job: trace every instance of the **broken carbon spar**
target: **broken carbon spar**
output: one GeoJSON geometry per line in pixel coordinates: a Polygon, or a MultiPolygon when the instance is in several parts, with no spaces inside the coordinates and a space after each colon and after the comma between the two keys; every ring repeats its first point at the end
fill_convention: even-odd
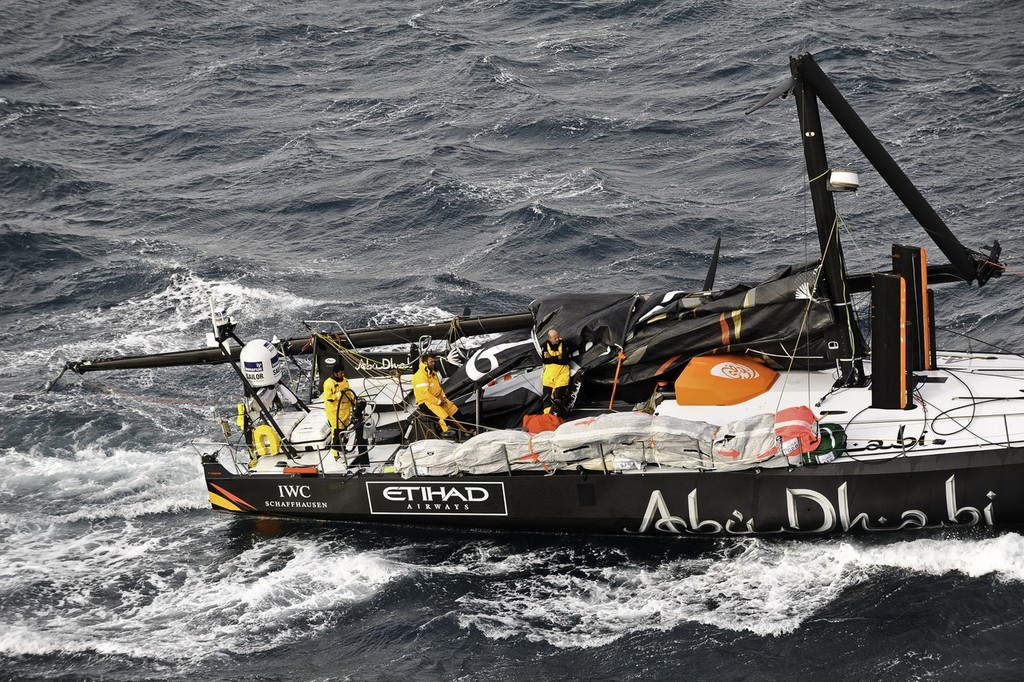
{"type": "MultiPolygon", "coordinates": [[[[457,317],[440,322],[414,325],[399,325],[384,327],[369,327],[346,331],[332,336],[342,347],[362,348],[417,341],[424,336],[452,341],[461,337],[505,332],[533,328],[533,318],[529,312],[471,317],[457,317]]],[[[222,364],[238,358],[242,346],[231,345],[229,356],[217,347],[132,356],[86,359],[66,362],[57,378],[47,384],[44,391],[50,391],[68,369],[80,375],[88,372],[222,364]]],[[[287,357],[311,353],[312,349],[309,336],[286,339],[279,345],[287,357]]]]}

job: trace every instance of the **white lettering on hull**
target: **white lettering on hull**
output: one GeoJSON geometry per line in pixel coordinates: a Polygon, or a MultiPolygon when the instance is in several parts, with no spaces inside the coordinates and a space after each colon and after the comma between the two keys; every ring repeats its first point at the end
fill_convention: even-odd
{"type": "MultiPolygon", "coordinates": [[[[922,528],[929,525],[928,514],[918,509],[907,509],[900,514],[901,523],[897,525],[885,525],[888,521],[884,516],[878,519],[879,526],[872,526],[867,513],[851,514],[847,481],[837,488],[837,504],[833,504],[827,496],[819,491],[803,488],[786,488],[784,502],[789,524],[777,529],[757,529],[753,517],[746,520],[740,511],[734,510],[724,524],[715,520],[700,518],[696,487],[687,494],[687,518],[682,518],[672,513],[660,490],[653,490],[638,529],[623,529],[628,533],[645,533],[651,530],[673,534],[714,534],[724,532],[733,535],[785,533],[827,533],[840,529],[845,532],[854,529],[872,532],[890,531],[913,527],[922,528]],[[812,503],[820,514],[821,520],[815,528],[802,528],[800,503],[812,503]]],[[[945,498],[947,518],[933,525],[975,526],[984,521],[984,525],[994,525],[994,492],[990,491],[986,494],[990,502],[982,510],[969,506],[959,506],[956,495],[956,475],[951,475],[945,482],[945,498]]]]}
{"type": "Polygon", "coordinates": [[[279,497],[284,498],[292,497],[291,498],[299,497],[307,499],[311,497],[310,490],[310,486],[306,485],[278,485],[279,497]]]}
{"type": "Polygon", "coordinates": [[[472,483],[394,483],[379,481],[370,481],[365,484],[370,514],[440,515],[507,516],[504,483],[490,482],[472,483]]]}

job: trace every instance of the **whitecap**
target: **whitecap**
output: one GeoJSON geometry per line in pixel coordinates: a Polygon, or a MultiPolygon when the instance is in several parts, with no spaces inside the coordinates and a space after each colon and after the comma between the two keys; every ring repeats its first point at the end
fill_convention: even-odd
{"type": "Polygon", "coordinates": [[[47,550],[40,565],[22,566],[22,575],[37,581],[44,576],[55,583],[55,591],[65,594],[64,599],[40,600],[29,613],[9,614],[7,626],[0,631],[0,652],[9,656],[89,652],[194,664],[219,654],[267,650],[304,638],[331,625],[333,614],[342,607],[370,599],[401,572],[401,567],[379,554],[323,545],[315,541],[280,538],[264,540],[210,567],[213,557],[204,557],[202,542],[181,538],[137,540],[138,532],[129,527],[118,533],[100,530],[81,540],[64,543],[47,550]],[[190,553],[194,560],[186,564],[175,558],[190,553]],[[116,597],[111,596],[110,584],[117,585],[116,597]]]}
{"type": "Polygon", "coordinates": [[[728,631],[742,631],[761,636],[775,636],[794,632],[852,588],[895,568],[938,575],[956,572],[975,577],[992,573],[1000,580],[1024,581],[1024,538],[1014,533],[984,540],[946,540],[918,539],[892,545],[859,547],[851,542],[836,541],[780,543],[754,539],[733,544],[719,555],[674,559],[657,566],[639,565],[628,561],[601,568],[580,568],[543,562],[532,567],[537,572],[526,580],[519,576],[496,583],[483,594],[470,594],[459,599],[459,608],[453,615],[462,628],[474,628],[490,639],[522,638],[563,648],[593,648],[645,631],[666,631],[690,622],[728,631]]]}

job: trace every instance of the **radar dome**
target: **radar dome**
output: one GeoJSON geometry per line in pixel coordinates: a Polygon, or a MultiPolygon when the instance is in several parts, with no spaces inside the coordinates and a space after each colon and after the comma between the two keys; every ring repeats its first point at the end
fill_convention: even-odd
{"type": "Polygon", "coordinates": [[[244,344],[239,357],[243,374],[252,386],[258,388],[272,386],[280,381],[282,374],[281,354],[272,344],[265,340],[257,339],[244,344]]]}

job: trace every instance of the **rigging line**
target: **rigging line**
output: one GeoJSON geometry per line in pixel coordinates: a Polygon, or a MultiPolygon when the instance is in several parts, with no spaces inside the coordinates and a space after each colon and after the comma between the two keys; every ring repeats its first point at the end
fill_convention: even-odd
{"type": "MultiPolygon", "coordinates": [[[[957,406],[941,412],[932,420],[933,426],[932,433],[938,436],[952,436],[962,433],[968,433],[980,442],[988,445],[997,446],[1002,446],[1013,445],[1009,440],[996,442],[976,433],[967,426],[962,426],[958,430],[948,433],[939,432],[934,429],[934,422],[940,418],[945,417],[957,423],[957,418],[950,414],[959,409],[963,409],[969,407],[976,409],[978,406],[997,401],[1005,400],[1008,398],[992,398],[988,399],[978,399],[968,404],[957,406]]],[[[974,421],[977,416],[976,411],[971,417],[969,423],[974,421]]],[[[992,417],[997,417],[1001,415],[981,415],[982,418],[987,416],[992,417]]]]}
{"type": "MultiPolygon", "coordinates": [[[[394,345],[402,344],[407,342],[406,338],[402,336],[396,331],[379,328],[376,328],[372,330],[381,334],[394,336],[395,338],[394,345]]],[[[379,343],[373,346],[381,346],[392,345],[385,341],[379,343]]]]}
{"type": "Polygon", "coordinates": [[[937,327],[943,331],[951,333],[981,344],[985,345],[1012,356],[1024,358],[1024,354],[1023,354],[1009,350],[997,344],[972,336],[969,334],[958,332],[951,328],[945,327],[937,327]]]}
{"type": "MultiPolygon", "coordinates": [[[[836,205],[836,218],[838,222],[841,233],[841,237],[848,237],[854,249],[855,253],[863,259],[867,260],[866,254],[865,250],[858,241],[853,230],[850,229],[839,210],[838,205],[836,205]]],[[[861,321],[858,316],[856,307],[853,303],[853,297],[850,296],[849,304],[851,309],[851,314],[855,322],[859,327],[861,321]]],[[[845,271],[845,257],[843,257],[844,265],[844,273],[845,271]]]]}
{"type": "Polygon", "coordinates": [[[817,176],[808,180],[808,185],[816,181],[821,179],[830,173],[832,169],[828,167],[824,172],[817,176]]]}
{"type": "MultiPolygon", "coordinates": [[[[872,465],[873,464],[884,464],[899,458],[907,456],[907,451],[912,448],[903,447],[900,452],[895,454],[891,457],[882,459],[877,457],[859,459],[849,451],[844,452],[840,457],[847,457],[853,461],[864,464],[872,465]]],[[[871,408],[869,406],[863,408],[853,415],[846,423],[844,427],[847,432],[850,432],[850,427],[857,418],[871,408]]],[[[894,439],[888,442],[895,442],[894,439]]],[[[868,422],[869,425],[874,422],[868,422]]]]}
{"type": "Polygon", "coordinates": [[[965,405],[960,405],[938,413],[931,421],[932,432],[942,436],[951,436],[964,431],[984,441],[981,437],[969,430],[970,426],[977,414],[977,407],[979,403],[969,385],[969,384],[960,377],[953,375],[960,382],[970,398],[970,402],[965,405]],[[941,433],[935,427],[935,422],[940,418],[954,411],[967,407],[973,408],[966,424],[960,424],[956,417],[950,416],[948,417],[961,428],[949,433],[941,433]]]}
{"type": "Polygon", "coordinates": [[[458,342],[468,336],[461,324],[461,319],[457,316],[452,316],[451,323],[446,340],[446,344],[449,354],[454,350],[459,357],[464,361],[468,356],[463,349],[459,347],[458,342]]]}
{"type": "Polygon", "coordinates": [[[452,316],[447,340],[451,343],[460,338],[466,336],[461,324],[461,321],[458,316],[452,316]]]}
{"type": "MultiPolygon", "coordinates": [[[[804,196],[804,224],[803,228],[805,236],[804,242],[804,256],[803,260],[805,263],[810,262],[809,249],[809,243],[810,239],[806,237],[808,232],[807,209],[807,198],[809,194],[809,188],[805,187],[804,196]]],[[[806,345],[805,352],[808,356],[806,365],[806,370],[808,373],[808,381],[806,382],[807,396],[806,403],[809,407],[812,403],[811,397],[810,366],[810,335],[808,334],[806,338],[806,345]]],[[[795,351],[798,347],[799,346],[795,346],[795,351]]],[[[793,361],[791,359],[791,367],[793,361]]]]}
{"type": "MultiPolygon", "coordinates": [[[[817,355],[796,355],[792,353],[786,352],[781,353],[777,352],[773,353],[762,349],[746,349],[745,353],[754,354],[766,357],[775,358],[781,358],[787,360],[802,360],[821,359],[821,356],[817,355]]],[[[785,352],[785,347],[780,345],[780,348],[785,352]]]]}
{"type": "Polygon", "coordinates": [[[980,262],[983,265],[1002,270],[1006,274],[1017,276],[1024,276],[1024,273],[1009,269],[1006,265],[998,262],[986,259],[980,262]]]}
{"type": "MultiPolygon", "coordinates": [[[[398,394],[401,398],[401,403],[395,402],[392,405],[397,424],[399,425],[400,445],[402,447],[406,446],[406,429],[405,424],[398,414],[407,410],[407,403],[408,399],[406,395],[402,374],[396,374],[398,386],[398,394]]],[[[413,413],[409,413],[408,420],[414,419],[414,413],[419,406],[414,406],[413,413]]]]}
{"type": "MultiPolygon", "coordinates": [[[[1008,372],[1020,372],[1024,370],[1020,369],[1005,369],[1001,371],[979,369],[975,370],[970,368],[952,367],[945,367],[942,371],[953,373],[955,372],[992,378],[999,378],[1007,381],[1024,382],[1024,377],[1017,373],[1005,373],[1008,372]]],[[[1020,396],[1005,396],[1004,399],[1024,399],[1024,395],[1020,396]]],[[[1020,389],[1023,393],[1024,389],[1020,389]]]]}
{"type": "Polygon", "coordinates": [[[139,402],[196,407],[212,407],[214,408],[223,407],[223,403],[211,403],[175,400],[147,397],[145,397],[135,394],[117,391],[99,383],[83,381],[81,385],[116,397],[132,399],[139,402]]]}
{"type": "Polygon", "coordinates": [[[841,221],[839,212],[835,209],[835,218],[828,244],[833,244],[833,238],[838,251],[838,255],[841,277],[840,282],[843,289],[839,297],[839,292],[834,292],[832,296],[833,309],[835,306],[835,298],[841,298],[842,306],[848,306],[849,310],[846,311],[845,332],[848,337],[849,347],[851,351],[851,361],[856,359],[858,347],[857,340],[859,335],[854,333],[854,327],[857,323],[852,306],[852,297],[847,290],[845,257],[842,249],[839,245],[840,237],[838,233],[841,221]]]}
{"type": "MultiPolygon", "coordinates": [[[[804,311],[794,348],[791,354],[788,366],[786,370],[781,392],[780,390],[775,412],[778,412],[781,406],[786,387],[795,362],[797,352],[802,338],[807,326],[807,320],[809,316],[810,310],[814,302],[820,280],[821,271],[825,261],[823,254],[815,271],[813,280],[814,284],[810,292],[804,311]]],[[[810,394],[810,387],[808,381],[808,397],[810,394]]],[[[807,334],[809,344],[809,333],[807,334]]]]}
{"type": "Polygon", "coordinates": [[[842,216],[837,205],[836,212],[837,220],[842,232],[842,236],[848,237],[858,255],[864,256],[865,250],[856,238],[855,233],[848,225],[842,216]]]}
{"type": "Polygon", "coordinates": [[[965,432],[969,434],[981,442],[994,446],[1009,445],[1011,443],[993,442],[971,430],[970,426],[978,416],[977,409],[980,405],[1014,398],[1010,397],[987,398],[983,399],[976,397],[968,384],[960,376],[952,375],[962,384],[970,397],[970,403],[953,407],[938,413],[931,421],[932,432],[939,436],[951,436],[965,432]],[[935,422],[944,417],[948,418],[961,428],[947,433],[938,431],[935,427],[935,422]],[[966,408],[972,408],[972,412],[966,424],[960,424],[959,420],[951,413],[966,408]]]}
{"type": "MultiPolygon", "coordinates": [[[[788,352],[784,345],[780,344],[784,351],[787,351],[789,361],[775,410],[777,413],[781,408],[782,400],[788,383],[789,377],[796,360],[802,336],[806,328],[807,320],[821,276],[821,270],[824,264],[824,257],[822,256],[815,271],[813,287],[810,294],[792,352],[788,352]]],[[[815,178],[803,186],[803,228],[806,235],[808,223],[808,210],[809,184],[819,178],[815,178]]],[[[809,262],[808,245],[808,239],[804,239],[804,262],[809,262]]],[[[807,384],[808,404],[810,404],[810,383],[808,380],[807,384]]],[[[806,353],[810,354],[810,337],[808,333],[807,338],[808,346],[806,353]]],[[[810,361],[808,354],[808,366],[810,361]]]]}
{"type": "MultiPolygon", "coordinates": [[[[856,336],[853,332],[852,325],[858,324],[850,296],[845,289],[845,259],[840,248],[839,253],[840,268],[844,276],[844,292],[831,292],[831,307],[849,306],[850,310],[847,314],[846,331],[851,350],[856,348],[856,336]],[[836,303],[839,298],[843,299],[841,303],[836,303]]],[[[839,238],[837,232],[841,226],[845,227],[838,209],[833,202],[835,217],[827,243],[831,244],[834,239],[838,244],[839,238]]],[[[808,185],[812,182],[819,179],[830,171],[826,172],[811,180],[805,185],[804,204],[805,226],[807,209],[808,185]]],[[[827,252],[822,252],[819,264],[819,271],[824,262],[827,252]]],[[[857,241],[853,240],[855,245],[857,241]]]]}

